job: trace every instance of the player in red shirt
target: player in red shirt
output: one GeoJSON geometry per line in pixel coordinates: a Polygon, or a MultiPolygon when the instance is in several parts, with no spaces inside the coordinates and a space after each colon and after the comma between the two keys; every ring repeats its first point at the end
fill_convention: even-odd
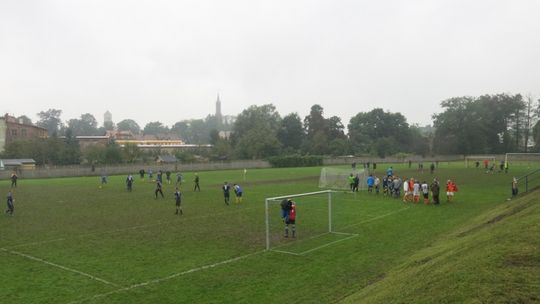
{"type": "Polygon", "coordinates": [[[292,225],[292,237],[295,238],[296,236],[295,226],[296,212],[296,206],[294,202],[295,201],[289,200],[287,206],[287,216],[285,220],[285,235],[283,235],[287,238],[288,237],[289,225],[292,225]]]}
{"type": "Polygon", "coordinates": [[[451,202],[453,197],[454,197],[454,193],[458,191],[457,186],[453,181],[449,180],[448,179],[446,187],[447,195],[447,202],[451,202]]]}

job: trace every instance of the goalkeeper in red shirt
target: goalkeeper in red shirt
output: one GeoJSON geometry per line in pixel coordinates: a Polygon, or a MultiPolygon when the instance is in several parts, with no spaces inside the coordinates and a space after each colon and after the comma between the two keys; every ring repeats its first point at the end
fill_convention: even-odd
{"type": "Polygon", "coordinates": [[[287,209],[287,215],[285,219],[285,237],[288,238],[289,232],[289,225],[291,225],[291,227],[292,237],[295,238],[296,236],[295,224],[296,214],[296,206],[294,201],[290,200],[288,200],[287,209]]]}

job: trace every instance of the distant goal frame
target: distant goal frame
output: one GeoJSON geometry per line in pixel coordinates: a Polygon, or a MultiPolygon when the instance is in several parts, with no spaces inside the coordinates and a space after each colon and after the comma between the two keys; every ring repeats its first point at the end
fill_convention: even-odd
{"type": "Polygon", "coordinates": [[[343,241],[355,237],[359,236],[359,234],[334,231],[333,227],[332,216],[332,193],[341,193],[344,191],[328,190],[323,190],[321,191],[317,191],[311,192],[286,195],[265,198],[265,251],[272,251],[300,256],[313,251],[333,244],[334,243],[343,241]],[[331,234],[344,235],[348,237],[332,242],[331,242],[321,246],[299,253],[292,252],[283,250],[272,249],[270,245],[271,232],[270,231],[270,210],[269,206],[271,201],[277,201],[285,199],[308,196],[321,195],[327,194],[328,214],[328,231],[320,235],[331,234]]]}

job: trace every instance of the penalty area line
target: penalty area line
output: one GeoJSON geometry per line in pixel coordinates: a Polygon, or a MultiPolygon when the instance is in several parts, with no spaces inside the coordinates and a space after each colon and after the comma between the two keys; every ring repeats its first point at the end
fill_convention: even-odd
{"type": "Polygon", "coordinates": [[[265,252],[265,250],[261,250],[256,252],[221,261],[213,264],[210,264],[194,268],[181,272],[175,273],[165,277],[131,285],[126,287],[121,288],[108,292],[94,295],[90,297],[70,302],[67,304],[72,304],[81,303],[92,300],[105,297],[114,294],[126,291],[129,291],[137,288],[144,287],[149,285],[156,284],[182,276],[204,270],[231,263],[265,252]]]}
{"type": "Polygon", "coordinates": [[[58,268],[63,270],[66,271],[78,274],[102,283],[116,287],[119,287],[119,285],[108,281],[87,273],[71,268],[64,266],[35,257],[27,254],[16,251],[10,250],[4,248],[0,248],[2,251],[15,255],[29,259],[33,261],[40,262],[44,264],[58,268]]]}

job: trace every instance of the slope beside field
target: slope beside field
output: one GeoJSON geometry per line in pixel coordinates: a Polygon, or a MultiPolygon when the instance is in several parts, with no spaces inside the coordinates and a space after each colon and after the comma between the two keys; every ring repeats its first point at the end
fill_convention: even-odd
{"type": "Polygon", "coordinates": [[[480,215],[433,244],[408,258],[405,262],[380,276],[379,280],[343,300],[342,303],[540,303],[540,191],[533,193],[499,206],[480,215]]]}

